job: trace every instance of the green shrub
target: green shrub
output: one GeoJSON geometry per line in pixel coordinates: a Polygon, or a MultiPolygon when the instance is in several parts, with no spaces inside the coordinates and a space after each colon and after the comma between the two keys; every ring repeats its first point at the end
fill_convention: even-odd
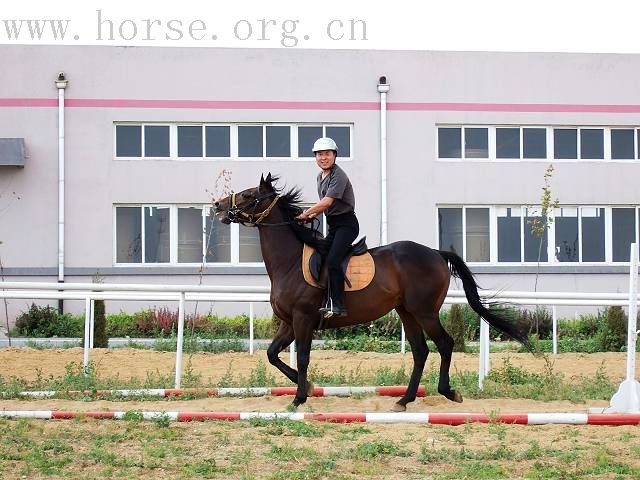
{"type": "Polygon", "coordinates": [[[602,315],[602,320],[600,323],[600,327],[596,335],[600,347],[602,351],[621,351],[626,343],[628,318],[621,306],[610,306],[605,309],[602,315]]]}
{"type": "Polygon", "coordinates": [[[110,314],[106,316],[106,334],[108,338],[117,337],[132,337],[137,336],[136,320],[134,315],[122,311],[115,314],[110,314]]]}
{"type": "Polygon", "coordinates": [[[532,311],[524,309],[520,311],[520,321],[525,322],[525,324],[529,325],[529,334],[536,334],[541,339],[548,339],[552,338],[553,320],[552,313],[543,306],[538,306],[532,311]]]}
{"type": "Polygon", "coordinates": [[[558,322],[558,338],[564,338],[562,337],[581,339],[590,339],[595,337],[600,327],[601,318],[601,314],[584,314],[575,319],[564,319],[558,322]]]}
{"type": "Polygon", "coordinates": [[[27,312],[23,312],[17,317],[15,329],[18,335],[34,337],[75,337],[83,335],[84,327],[84,316],[80,316],[69,314],[59,314],[56,309],[50,306],[39,306],[33,303],[27,312]]]}
{"type": "Polygon", "coordinates": [[[94,305],[94,339],[93,346],[96,348],[108,348],[108,338],[106,334],[105,300],[95,300],[94,305]]]}

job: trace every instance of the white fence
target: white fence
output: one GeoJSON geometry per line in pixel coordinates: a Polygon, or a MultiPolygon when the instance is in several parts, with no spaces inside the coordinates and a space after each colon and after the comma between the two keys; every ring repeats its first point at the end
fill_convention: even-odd
{"type": "MultiPolygon", "coordinates": [[[[253,302],[269,302],[270,287],[250,286],[157,285],[133,284],[10,282],[0,282],[0,298],[85,300],[84,350],[83,365],[87,370],[89,359],[89,351],[93,344],[93,300],[135,300],[178,301],[178,327],[176,357],[175,388],[180,388],[181,380],[185,301],[249,302],[249,350],[252,355],[254,350],[253,325],[253,302]]],[[[638,296],[638,248],[634,243],[631,248],[630,287],[629,294],[617,293],[535,292],[509,291],[483,291],[484,295],[511,304],[552,306],[553,316],[553,354],[557,353],[557,327],[556,306],[610,306],[614,305],[629,306],[627,374],[626,382],[630,384],[631,403],[636,388],[635,373],[635,347],[637,338],[636,319],[638,296]]],[[[489,370],[489,325],[482,319],[480,338],[479,383],[480,389],[489,370]]],[[[446,304],[467,303],[464,291],[450,290],[445,300],[446,304]]],[[[293,342],[290,349],[290,365],[295,365],[295,350],[293,342]]],[[[401,352],[405,352],[404,330],[402,331],[401,352]]]]}

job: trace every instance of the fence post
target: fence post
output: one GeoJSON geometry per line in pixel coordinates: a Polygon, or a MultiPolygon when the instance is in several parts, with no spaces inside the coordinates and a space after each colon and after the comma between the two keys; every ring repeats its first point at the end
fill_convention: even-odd
{"type": "Polygon", "coordinates": [[[179,295],[178,327],[176,351],[176,360],[175,383],[175,389],[181,389],[181,379],[182,357],[183,346],[184,328],[184,314],[185,292],[181,291],[179,295]]]}
{"type": "Polygon", "coordinates": [[[296,354],[295,345],[295,339],[290,345],[290,353],[289,364],[291,368],[295,368],[296,363],[295,358],[295,352],[296,354]]]}
{"type": "Polygon", "coordinates": [[[489,345],[490,341],[489,336],[489,325],[482,317],[480,320],[480,339],[479,368],[479,389],[483,391],[484,383],[484,379],[488,373],[489,369],[489,345]]]}
{"type": "Polygon", "coordinates": [[[91,304],[91,300],[89,296],[85,297],[85,316],[84,337],[83,368],[84,374],[88,375],[89,349],[90,328],[91,304]]]}
{"type": "Polygon", "coordinates": [[[557,354],[558,343],[557,332],[557,318],[556,307],[554,304],[552,307],[552,326],[553,330],[552,334],[553,354],[557,354]]]}
{"type": "Polygon", "coordinates": [[[94,348],[94,341],[95,319],[95,299],[92,298],[90,301],[90,329],[89,348],[92,349],[94,348]]]}
{"type": "Polygon", "coordinates": [[[254,311],[253,304],[254,303],[250,302],[249,307],[249,351],[250,355],[254,355],[254,311]]]}
{"type": "Polygon", "coordinates": [[[640,413],[640,383],[635,378],[636,365],[635,360],[636,355],[637,329],[638,277],[638,245],[632,242],[630,253],[629,307],[628,312],[627,358],[626,379],[620,384],[619,388],[610,401],[610,407],[605,411],[620,413],[640,413]]]}
{"type": "Polygon", "coordinates": [[[406,333],[403,327],[403,325],[401,325],[401,353],[404,354],[406,353],[406,345],[405,347],[406,339],[406,333]]]}

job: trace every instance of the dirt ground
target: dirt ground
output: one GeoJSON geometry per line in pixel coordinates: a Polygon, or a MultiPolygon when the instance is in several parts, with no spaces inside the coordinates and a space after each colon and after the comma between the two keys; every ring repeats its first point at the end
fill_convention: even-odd
{"type": "MultiPolygon", "coordinates": [[[[291,402],[291,397],[264,397],[260,398],[209,398],[184,401],[172,400],[169,406],[166,401],[122,402],[97,401],[88,403],[69,400],[0,400],[0,409],[74,409],[85,410],[108,409],[127,410],[131,409],[253,411],[280,411],[291,402]]],[[[517,353],[491,353],[492,367],[500,367],[507,358],[510,363],[531,372],[542,372],[551,365],[554,370],[563,373],[567,379],[592,376],[601,369],[615,384],[624,378],[626,369],[625,353],[573,354],[561,354],[547,358],[517,353]]],[[[89,360],[95,363],[97,372],[101,378],[110,377],[145,379],[149,373],[172,377],[175,366],[175,353],[128,349],[93,349],[89,360]]],[[[451,402],[440,396],[429,396],[419,399],[409,407],[409,411],[510,412],[561,411],[583,411],[587,409],[608,406],[607,401],[591,401],[587,404],[577,404],[567,401],[544,402],[516,399],[467,399],[461,404],[451,402]]],[[[4,378],[18,377],[33,381],[38,376],[43,378],[64,376],[65,365],[72,363],[82,364],[83,349],[49,350],[14,348],[0,350],[1,373],[4,378]]],[[[216,385],[225,375],[232,374],[234,378],[246,378],[260,365],[266,365],[267,375],[272,375],[282,386],[290,383],[268,362],[265,352],[261,351],[252,356],[247,353],[210,354],[206,353],[184,354],[183,371],[189,369],[191,375],[199,375],[204,385],[216,385]]],[[[409,373],[412,363],[411,355],[333,351],[312,351],[311,364],[317,372],[334,373],[340,369],[349,372],[373,372],[384,367],[394,370],[404,367],[409,373]]],[[[390,398],[366,396],[362,398],[310,398],[304,408],[308,411],[387,411],[395,401],[390,398]]],[[[478,355],[455,353],[450,372],[478,371],[478,355]]],[[[440,356],[431,353],[425,370],[439,369],[440,356]]],[[[288,355],[282,354],[283,359],[288,362],[288,355]]]]}

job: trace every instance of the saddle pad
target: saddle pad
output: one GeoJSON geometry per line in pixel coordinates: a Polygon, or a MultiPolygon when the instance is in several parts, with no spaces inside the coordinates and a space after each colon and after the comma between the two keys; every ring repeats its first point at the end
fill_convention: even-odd
{"type": "MultiPolygon", "coordinates": [[[[372,256],[367,252],[365,254],[351,257],[348,264],[346,275],[351,283],[351,288],[345,281],[345,291],[355,291],[363,289],[370,284],[375,274],[375,264],[372,256]]],[[[304,279],[308,284],[317,288],[326,289],[326,285],[320,285],[316,282],[311,273],[309,267],[309,261],[315,249],[306,244],[303,249],[302,262],[302,268],[304,279]]]]}

